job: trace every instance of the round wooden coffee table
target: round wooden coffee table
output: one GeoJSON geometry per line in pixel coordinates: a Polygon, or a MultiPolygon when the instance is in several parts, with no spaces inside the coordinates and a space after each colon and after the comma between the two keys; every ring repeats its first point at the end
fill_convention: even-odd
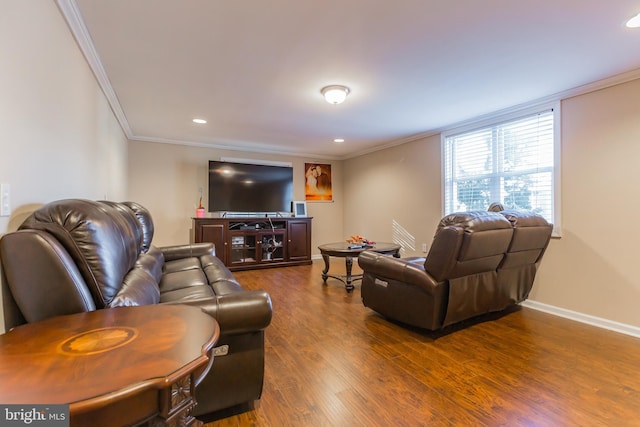
{"type": "Polygon", "coordinates": [[[353,244],[345,242],[338,242],[325,244],[318,246],[324,261],[325,267],[322,273],[322,280],[326,283],[328,276],[342,281],[345,285],[347,292],[351,292],[354,288],[353,281],[362,279],[362,274],[352,275],[353,258],[358,256],[363,251],[368,250],[383,254],[391,255],[399,259],[401,246],[397,244],[381,242],[366,246],[354,248],[349,247],[353,244]],[[330,260],[331,256],[345,258],[346,266],[346,275],[339,275],[329,274],[330,260]]]}

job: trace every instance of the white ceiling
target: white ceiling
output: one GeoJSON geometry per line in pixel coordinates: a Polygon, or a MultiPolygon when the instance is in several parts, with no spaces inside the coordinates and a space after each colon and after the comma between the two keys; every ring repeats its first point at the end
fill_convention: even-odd
{"type": "Polygon", "coordinates": [[[624,22],[640,11],[640,0],[264,0],[57,0],[59,5],[130,139],[164,142],[179,142],[235,149],[341,159],[434,132],[494,112],[552,97],[584,85],[640,69],[640,29],[627,29],[624,22]],[[323,100],[319,89],[332,83],[349,86],[352,92],[342,105],[330,105],[323,100]],[[191,121],[195,116],[209,120],[204,126],[191,121]],[[344,144],[333,143],[335,137],[346,138],[344,144]]]}

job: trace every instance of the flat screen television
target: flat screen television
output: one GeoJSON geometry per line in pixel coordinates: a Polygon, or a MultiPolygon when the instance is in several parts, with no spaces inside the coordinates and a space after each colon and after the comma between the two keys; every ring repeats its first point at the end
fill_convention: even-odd
{"type": "Polygon", "coordinates": [[[293,199],[293,167],[239,163],[223,161],[209,161],[209,170],[208,207],[210,212],[238,212],[255,213],[290,212],[293,199]]]}

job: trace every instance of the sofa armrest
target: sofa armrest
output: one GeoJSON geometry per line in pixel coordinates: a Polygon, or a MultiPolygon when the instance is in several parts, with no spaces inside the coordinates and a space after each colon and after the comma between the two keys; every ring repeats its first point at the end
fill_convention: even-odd
{"type": "Polygon", "coordinates": [[[266,291],[258,290],[250,290],[248,291],[236,292],[211,298],[207,298],[170,302],[190,305],[199,307],[206,313],[214,317],[220,326],[221,334],[226,335],[231,335],[257,331],[265,329],[270,324],[272,317],[272,305],[270,297],[266,291]]]}
{"type": "Polygon", "coordinates": [[[437,294],[441,285],[430,275],[425,271],[423,263],[425,258],[397,258],[384,255],[371,251],[363,251],[358,258],[358,263],[365,275],[369,275],[384,280],[394,280],[418,287],[431,295],[437,294]]]}
{"type": "Polygon", "coordinates": [[[25,322],[34,322],[47,319],[55,316],[96,310],[96,306],[91,294],[82,277],[74,261],[58,240],[48,233],[38,230],[22,230],[4,235],[0,241],[0,254],[3,283],[2,287],[7,293],[3,298],[6,331],[25,322]]]}
{"type": "Polygon", "coordinates": [[[197,243],[193,244],[188,244],[158,247],[157,249],[161,251],[163,254],[165,261],[168,261],[192,257],[199,257],[205,255],[215,255],[215,247],[213,243],[197,243]]]}

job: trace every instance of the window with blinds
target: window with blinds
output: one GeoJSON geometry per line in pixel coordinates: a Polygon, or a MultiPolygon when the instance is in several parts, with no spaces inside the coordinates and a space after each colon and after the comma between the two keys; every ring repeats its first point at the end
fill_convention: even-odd
{"type": "Polygon", "coordinates": [[[555,175],[554,124],[554,111],[551,109],[497,124],[457,134],[445,135],[443,139],[444,183],[444,204],[445,214],[459,211],[478,210],[486,210],[492,202],[500,202],[507,208],[532,210],[542,215],[550,222],[554,223],[554,179],[555,175]]]}

